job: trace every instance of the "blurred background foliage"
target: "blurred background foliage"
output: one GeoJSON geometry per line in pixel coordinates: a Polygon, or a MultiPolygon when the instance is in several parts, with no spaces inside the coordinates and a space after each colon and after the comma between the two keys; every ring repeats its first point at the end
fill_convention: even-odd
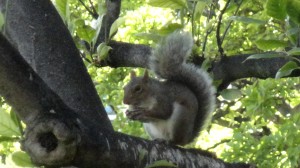
{"type": "MultiPolygon", "coordinates": [[[[296,0],[193,0],[187,1],[183,0],[122,0],[121,14],[115,30],[110,30],[118,32],[110,39],[118,41],[154,46],[160,38],[177,29],[182,28],[193,33],[195,44],[192,54],[205,58],[207,62],[218,60],[222,54],[219,51],[218,43],[222,45],[225,55],[230,56],[242,54],[252,54],[253,59],[267,58],[271,55],[259,54],[268,51],[275,51],[280,54],[274,57],[281,56],[290,57],[299,54],[300,39],[300,2],[296,0]]],[[[234,82],[225,90],[221,91],[218,97],[218,105],[211,124],[201,134],[194,143],[187,146],[201,148],[212,152],[225,161],[234,162],[246,162],[253,163],[260,167],[282,167],[287,168],[300,166],[300,78],[279,78],[299,68],[295,63],[300,61],[295,59],[288,66],[278,71],[277,79],[269,79],[263,80],[255,78],[240,79],[234,82]]],[[[96,62],[107,58],[107,53],[110,49],[106,42],[100,47],[95,45],[96,36],[101,26],[101,18],[106,11],[104,0],[52,0],[73,37],[76,44],[80,51],[85,64],[105,107],[116,112],[116,116],[112,120],[115,130],[139,137],[148,138],[144,131],[141,123],[127,120],[123,113],[127,107],[122,104],[123,93],[122,88],[129,80],[129,73],[132,68],[120,68],[98,67],[96,62]],[[92,52],[97,49],[97,53],[92,52]]],[[[24,127],[4,100],[0,98],[0,166],[15,167],[28,167],[32,166],[27,155],[20,151],[19,141],[24,127]]],[[[143,73],[143,69],[135,68],[134,70],[139,74],[143,73]]]]}

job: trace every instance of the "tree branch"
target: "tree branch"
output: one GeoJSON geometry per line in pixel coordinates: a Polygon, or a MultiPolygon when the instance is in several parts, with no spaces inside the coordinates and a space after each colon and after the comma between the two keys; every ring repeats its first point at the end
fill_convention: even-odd
{"type": "Polygon", "coordinates": [[[14,0],[0,0],[0,9],[6,14],[5,35],[11,44],[16,48],[35,71],[55,93],[57,93],[66,104],[77,113],[87,116],[98,127],[102,127],[104,123],[108,128],[112,129],[112,126],[107,116],[91,79],[87,72],[86,68],[83,63],[78,51],[68,30],[54,7],[49,0],[41,0],[37,1],[33,0],[24,1],[14,0]]]}
{"type": "MultiPolygon", "coordinates": [[[[213,65],[212,72],[214,76],[214,80],[222,80],[222,84],[220,85],[218,89],[219,91],[226,88],[230,83],[238,79],[253,77],[259,78],[262,79],[271,78],[275,78],[275,76],[277,72],[283,65],[289,61],[291,61],[289,59],[280,57],[276,58],[262,59],[257,59],[259,60],[252,59],[245,61],[248,56],[253,55],[251,54],[244,54],[246,55],[241,55],[229,56],[222,60],[218,62],[213,63],[213,65]]],[[[300,71],[298,70],[292,73],[289,77],[293,77],[300,76],[300,71]]],[[[295,57],[300,58],[300,55],[295,57]]]]}
{"type": "Polygon", "coordinates": [[[9,104],[13,106],[23,121],[27,124],[31,123],[36,117],[42,113],[60,112],[67,108],[60,99],[42,80],[32,69],[22,57],[11,45],[5,38],[1,33],[0,36],[0,93],[5,99],[9,104]]]}
{"type": "Polygon", "coordinates": [[[82,0],[79,0],[79,1],[90,14],[94,19],[97,19],[99,16],[95,10],[93,5],[91,1],[90,2],[92,6],[92,10],[87,6],[86,6],[82,0]]]}
{"type": "MultiPolygon", "coordinates": [[[[231,25],[233,21],[232,19],[227,26],[224,32],[220,42],[222,43],[220,44],[222,44],[224,40],[231,25]]],[[[235,12],[234,11],[234,15],[236,15],[240,8],[243,2],[243,0],[241,0],[240,4],[239,2],[235,2],[237,3],[237,8],[235,12]]]]}
{"type": "MultiPolygon", "coordinates": [[[[213,27],[207,30],[206,31],[203,42],[202,51],[202,56],[204,56],[204,53],[206,49],[207,39],[208,41],[208,36],[212,33],[213,27]]],[[[214,11],[213,12],[214,7],[213,2],[210,6],[209,14],[207,18],[207,21],[205,22],[209,23],[209,20],[212,18],[214,11]]]]}
{"type": "Polygon", "coordinates": [[[112,50],[110,51],[108,61],[107,60],[109,66],[114,67],[144,67],[144,68],[148,66],[148,60],[151,55],[151,48],[145,45],[133,44],[128,43],[111,41],[109,45],[112,47],[112,50]]]}
{"type": "MultiPolygon", "coordinates": [[[[244,55],[233,55],[212,63],[211,71],[215,80],[221,80],[222,82],[219,88],[219,91],[226,88],[229,83],[239,79],[245,78],[254,77],[262,79],[270,78],[274,78],[277,72],[283,65],[289,61],[288,59],[280,57],[279,58],[259,59],[252,59],[245,61],[248,56],[253,54],[246,54],[244,55]]],[[[144,45],[139,45],[127,43],[119,42],[112,41],[109,45],[113,48],[110,52],[107,64],[102,64],[102,66],[121,67],[142,67],[147,68],[147,63],[149,58],[151,54],[152,49],[148,46],[144,45]]],[[[290,77],[300,76],[299,70],[291,74],[290,77]]],[[[200,65],[203,63],[197,61],[195,65],[200,65]]],[[[300,59],[300,56],[296,56],[296,58],[300,59]]]]}
{"type": "Polygon", "coordinates": [[[222,47],[222,43],[220,35],[220,31],[222,20],[223,15],[225,12],[230,3],[231,0],[227,0],[227,1],[224,7],[220,12],[220,13],[217,26],[216,33],[216,37],[217,41],[218,49],[222,58],[225,56],[224,53],[224,51],[222,47]]]}
{"type": "Polygon", "coordinates": [[[231,141],[231,139],[224,139],[219,142],[208,148],[206,149],[208,150],[213,149],[222,144],[227,143],[231,141]]]}

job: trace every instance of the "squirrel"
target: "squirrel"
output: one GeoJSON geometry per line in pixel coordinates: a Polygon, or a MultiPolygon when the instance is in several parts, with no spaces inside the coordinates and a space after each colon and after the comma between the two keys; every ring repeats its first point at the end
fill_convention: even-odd
{"type": "Polygon", "coordinates": [[[161,41],[153,51],[149,59],[149,63],[148,67],[158,76],[163,80],[160,80],[149,77],[147,69],[143,76],[137,77],[134,71],[131,72],[131,79],[128,84],[124,87],[124,94],[123,103],[129,105],[128,109],[125,113],[128,118],[132,120],[137,120],[142,122],[146,131],[152,139],[160,139],[178,145],[184,145],[190,143],[198,136],[200,131],[206,123],[211,117],[215,104],[215,89],[212,84],[212,80],[206,71],[186,62],[187,57],[190,55],[193,44],[193,39],[191,34],[187,32],[175,31],[161,41]]]}

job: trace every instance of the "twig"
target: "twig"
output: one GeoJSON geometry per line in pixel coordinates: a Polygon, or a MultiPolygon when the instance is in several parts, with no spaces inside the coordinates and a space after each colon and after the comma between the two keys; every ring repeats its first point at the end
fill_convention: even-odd
{"type": "MultiPolygon", "coordinates": [[[[231,20],[225,30],[221,40],[221,44],[222,44],[228,31],[230,27],[232,22],[234,21],[232,20],[231,20]]],[[[239,3],[235,12],[234,15],[236,15],[240,8],[242,3],[243,3],[243,0],[240,1],[242,2],[239,3]]]]}
{"type": "Polygon", "coordinates": [[[206,149],[207,150],[213,149],[220,145],[224,143],[230,142],[232,140],[228,139],[225,139],[221,141],[206,149]]]}
{"type": "Polygon", "coordinates": [[[98,14],[93,12],[88,6],[86,6],[82,0],[79,0],[79,1],[85,8],[92,16],[93,18],[97,19],[98,18],[98,14]]]}
{"type": "Polygon", "coordinates": [[[193,6],[193,10],[191,19],[192,27],[192,34],[194,37],[195,33],[195,28],[194,25],[195,27],[194,20],[195,22],[194,18],[195,19],[194,17],[196,8],[196,6],[198,2],[194,1],[193,6]]]}
{"type": "Polygon", "coordinates": [[[218,49],[220,53],[222,58],[224,58],[224,51],[222,47],[222,42],[220,36],[220,29],[222,21],[223,14],[224,14],[227,8],[228,7],[231,0],[228,0],[225,5],[224,7],[221,11],[221,13],[220,13],[218,22],[216,32],[216,37],[217,41],[218,49]]]}
{"type": "MultiPolygon", "coordinates": [[[[206,45],[209,34],[212,32],[213,28],[212,28],[208,30],[207,29],[203,44],[202,51],[203,54],[202,54],[204,57],[204,53],[206,49],[206,45]]],[[[209,22],[209,21],[212,17],[213,13],[213,9],[211,8],[213,8],[213,4],[211,4],[210,8],[210,12],[208,17],[207,18],[207,22],[209,22]]]]}
{"type": "Polygon", "coordinates": [[[92,1],[90,0],[89,0],[91,7],[95,16],[92,16],[98,18],[99,16],[99,14],[98,14],[92,1]]]}

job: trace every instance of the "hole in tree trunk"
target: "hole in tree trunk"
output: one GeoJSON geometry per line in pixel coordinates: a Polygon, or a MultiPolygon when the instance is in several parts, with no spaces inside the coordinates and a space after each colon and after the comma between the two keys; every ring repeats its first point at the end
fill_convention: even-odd
{"type": "Polygon", "coordinates": [[[51,152],[52,151],[57,147],[58,143],[58,141],[52,132],[47,132],[49,133],[44,133],[39,135],[39,139],[38,137],[40,143],[42,147],[46,148],[47,152],[51,152]]]}

